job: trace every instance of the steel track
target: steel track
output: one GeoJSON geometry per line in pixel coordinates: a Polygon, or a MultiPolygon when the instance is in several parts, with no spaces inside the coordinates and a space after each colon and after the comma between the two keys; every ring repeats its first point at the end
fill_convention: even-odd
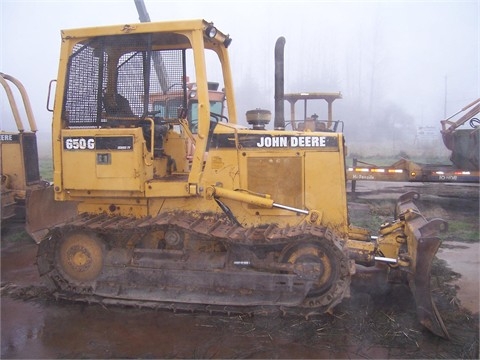
{"type": "Polygon", "coordinates": [[[217,215],[205,215],[176,212],[142,219],[101,215],[93,215],[82,214],[72,221],[52,229],[46,239],[40,244],[37,260],[38,269],[42,278],[57,298],[83,302],[107,305],[117,305],[163,309],[186,312],[202,312],[228,314],[269,314],[274,313],[299,315],[303,317],[307,317],[329,311],[349,293],[350,279],[349,261],[343,248],[343,242],[332,232],[325,227],[307,224],[282,228],[275,225],[245,228],[232,223],[225,218],[217,215]],[[68,281],[58,269],[56,253],[58,244],[66,233],[89,231],[105,237],[110,248],[125,248],[132,239],[138,239],[151,232],[167,229],[181,230],[199,239],[219,241],[227,246],[241,246],[249,248],[261,248],[277,252],[289,244],[294,244],[305,240],[326,242],[335,256],[334,261],[339,263],[340,280],[332,286],[328,301],[324,299],[319,303],[306,303],[301,306],[279,306],[274,304],[259,306],[238,306],[210,305],[163,301],[148,301],[136,298],[128,299],[111,298],[96,295],[94,287],[68,281]]]}

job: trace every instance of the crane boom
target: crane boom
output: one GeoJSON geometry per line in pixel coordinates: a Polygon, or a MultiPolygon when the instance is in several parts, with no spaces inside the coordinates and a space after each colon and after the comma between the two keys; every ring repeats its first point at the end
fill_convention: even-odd
{"type": "Polygon", "coordinates": [[[134,0],[137,10],[139,17],[140,22],[151,22],[150,17],[146,9],[146,8],[145,4],[143,0],[134,0]]]}
{"type": "MultiPolygon", "coordinates": [[[[169,82],[167,77],[167,73],[165,67],[165,65],[159,53],[155,53],[153,56],[154,64],[154,68],[162,90],[165,95],[168,90],[169,86],[169,82]]],[[[142,22],[152,22],[146,8],[145,4],[143,0],[134,0],[137,11],[139,15],[139,20],[142,22]]]]}

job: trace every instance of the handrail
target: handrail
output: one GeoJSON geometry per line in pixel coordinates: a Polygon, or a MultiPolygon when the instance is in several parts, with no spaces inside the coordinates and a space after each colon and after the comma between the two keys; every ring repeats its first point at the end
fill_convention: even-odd
{"type": "Polygon", "coordinates": [[[33,133],[38,131],[33,113],[29,99],[28,95],[25,88],[21,82],[17,79],[12,76],[2,73],[0,73],[0,81],[4,87],[12,110],[17,127],[19,132],[24,132],[24,128],[13,93],[11,89],[6,80],[7,80],[14,84],[17,88],[21,95],[24,105],[25,110],[30,128],[33,133]]]}

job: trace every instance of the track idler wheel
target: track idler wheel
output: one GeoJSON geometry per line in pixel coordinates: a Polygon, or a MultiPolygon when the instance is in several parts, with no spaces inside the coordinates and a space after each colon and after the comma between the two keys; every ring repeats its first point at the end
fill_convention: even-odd
{"type": "Polygon", "coordinates": [[[95,281],[103,270],[104,263],[105,249],[103,242],[98,236],[92,233],[82,232],[74,232],[66,235],[58,240],[58,244],[56,252],[56,266],[58,271],[71,286],[83,288],[90,288],[94,286],[95,281]]]}
{"type": "Polygon", "coordinates": [[[281,253],[280,258],[280,262],[296,264],[308,263],[317,265],[320,269],[320,274],[309,292],[302,305],[303,308],[308,308],[316,312],[327,312],[340,302],[349,291],[350,281],[349,261],[346,255],[343,251],[339,241],[332,240],[325,238],[318,241],[303,241],[288,245],[281,253]]]}

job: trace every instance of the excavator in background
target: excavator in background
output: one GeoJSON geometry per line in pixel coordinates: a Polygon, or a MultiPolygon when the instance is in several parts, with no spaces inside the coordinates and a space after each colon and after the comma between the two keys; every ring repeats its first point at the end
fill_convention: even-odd
{"type": "MultiPolygon", "coordinates": [[[[2,229],[7,225],[6,220],[13,220],[23,221],[25,217],[25,203],[28,196],[35,190],[44,188],[49,184],[41,180],[39,168],[38,150],[36,133],[37,127],[27,92],[21,81],[10,75],[0,73],[0,80],[9,103],[17,131],[10,131],[0,130],[1,201],[1,211],[2,229]],[[24,107],[19,109],[16,98],[16,94],[20,94],[24,107]],[[26,115],[30,130],[25,129],[22,117],[26,115]]],[[[6,119],[2,119],[2,126],[6,123],[6,119]]]]}
{"type": "Polygon", "coordinates": [[[57,297],[78,301],[134,305],[177,310],[231,313],[252,313],[279,312],[307,317],[330,311],[350,294],[350,286],[359,272],[374,287],[378,276],[385,281],[408,283],[415,299],[419,322],[438,336],[449,336],[430,294],[430,267],[440,243],[437,233],[446,230],[447,224],[441,219],[426,220],[414,203],[419,194],[412,192],[402,195],[397,202],[395,220],[382,225],[376,235],[349,223],[346,194],[344,134],[311,125],[308,121],[295,124],[295,129],[287,130],[284,114],[284,37],[279,38],[275,46],[275,109],[273,130],[265,129],[271,112],[257,108],[246,113],[249,126],[239,125],[228,49],[233,39],[210,22],[198,19],[63,30],[52,125],[54,173],[53,184],[48,190],[51,201],[29,203],[27,211],[46,216],[28,227],[30,235],[39,243],[37,264],[40,276],[57,297]],[[225,90],[226,113],[218,117],[210,100],[209,79],[218,80],[225,90]],[[193,135],[193,119],[186,116],[190,77],[195,79],[198,111],[197,132],[193,135]],[[158,94],[183,99],[175,111],[164,111],[152,101],[158,94]],[[71,208],[57,218],[49,208],[68,203],[71,208]],[[192,157],[188,159],[188,142],[194,143],[192,157]]]}
{"type": "Polygon", "coordinates": [[[480,98],[467,105],[459,111],[448,118],[441,121],[442,128],[441,132],[443,141],[445,145],[451,152],[450,160],[457,169],[462,169],[469,171],[476,172],[478,178],[480,168],[479,164],[480,148],[480,121],[477,117],[480,113],[480,98]],[[461,128],[467,121],[469,126],[461,128]],[[464,114],[457,118],[460,113],[464,114]]]}
{"type": "Polygon", "coordinates": [[[476,117],[480,112],[480,98],[467,105],[447,119],[441,121],[441,133],[444,144],[451,153],[450,159],[451,163],[446,165],[418,163],[404,158],[400,159],[390,166],[380,166],[353,159],[353,165],[347,168],[347,178],[352,181],[352,191],[355,191],[356,181],[389,181],[412,182],[434,182],[457,183],[480,183],[479,155],[480,151],[480,120],[476,117]]]}

